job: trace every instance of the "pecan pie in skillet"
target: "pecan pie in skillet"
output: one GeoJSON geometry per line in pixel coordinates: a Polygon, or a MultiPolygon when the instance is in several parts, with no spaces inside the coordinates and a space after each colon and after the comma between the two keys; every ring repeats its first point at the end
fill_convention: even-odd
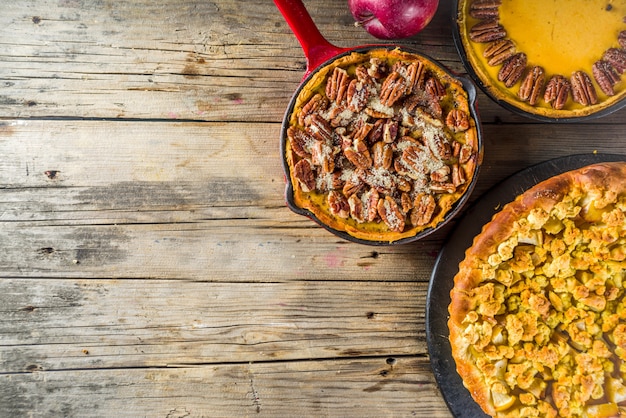
{"type": "Polygon", "coordinates": [[[525,192],[498,212],[475,239],[460,265],[451,294],[449,325],[452,354],[458,371],[471,395],[487,414],[496,417],[626,417],[626,162],[595,164],[550,178],[525,192]]]}
{"type": "Polygon", "coordinates": [[[480,158],[477,135],[477,123],[471,115],[467,94],[461,82],[424,57],[395,49],[378,48],[362,52],[354,52],[334,60],[313,75],[298,95],[290,118],[285,149],[285,155],[294,192],[293,200],[298,207],[309,210],[326,226],[363,240],[390,242],[415,235],[419,232],[437,226],[466,191],[476,173],[480,158]]]}

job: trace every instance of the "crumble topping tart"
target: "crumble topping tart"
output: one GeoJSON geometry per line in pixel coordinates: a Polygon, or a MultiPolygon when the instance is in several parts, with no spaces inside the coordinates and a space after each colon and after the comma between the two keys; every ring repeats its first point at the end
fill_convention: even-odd
{"type": "Polygon", "coordinates": [[[457,370],[473,398],[487,414],[496,417],[617,417],[626,415],[626,180],[626,162],[595,164],[553,177],[533,187],[502,208],[475,238],[455,276],[449,308],[450,343],[457,370]]]}
{"type": "Polygon", "coordinates": [[[296,206],[311,211],[324,225],[363,240],[392,242],[438,225],[466,191],[475,175],[480,161],[477,127],[462,83],[425,57],[396,49],[376,48],[365,52],[353,52],[334,60],[314,74],[300,92],[290,117],[285,147],[285,153],[296,206]]]}

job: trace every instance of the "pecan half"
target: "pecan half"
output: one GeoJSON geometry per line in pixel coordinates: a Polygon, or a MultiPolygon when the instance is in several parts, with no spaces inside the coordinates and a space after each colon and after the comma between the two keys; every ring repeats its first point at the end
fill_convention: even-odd
{"type": "Polygon", "coordinates": [[[442,100],[447,94],[446,89],[439,80],[433,77],[429,77],[425,84],[425,90],[432,96],[438,99],[438,100],[442,100]]]}
{"type": "Polygon", "coordinates": [[[346,180],[342,189],[342,193],[346,196],[350,196],[359,192],[365,185],[362,181],[358,176],[352,176],[346,180]]]}
{"type": "Polygon", "coordinates": [[[387,170],[391,167],[393,160],[393,149],[389,144],[379,141],[372,146],[371,153],[372,151],[373,166],[376,168],[382,168],[387,170]]]}
{"type": "Polygon", "coordinates": [[[490,66],[495,66],[499,65],[515,54],[516,49],[512,41],[508,39],[499,39],[489,44],[482,54],[487,59],[490,66]]]}
{"type": "Polygon", "coordinates": [[[410,114],[415,115],[417,114],[417,109],[420,108],[433,117],[439,119],[441,119],[443,115],[443,109],[437,98],[429,92],[425,90],[417,90],[405,99],[404,103],[405,107],[410,114]]]}
{"type": "Polygon", "coordinates": [[[454,164],[452,167],[452,182],[454,186],[458,187],[466,182],[466,178],[465,173],[462,168],[458,164],[454,164]]]}
{"type": "Polygon", "coordinates": [[[287,135],[289,139],[291,148],[294,152],[294,153],[303,158],[310,158],[311,156],[310,147],[314,140],[303,130],[294,126],[290,126],[287,131],[287,135]]]}
{"type": "Polygon", "coordinates": [[[391,106],[403,96],[408,91],[409,87],[406,79],[397,71],[393,71],[385,80],[381,86],[380,95],[381,103],[386,106],[391,106]]]}
{"type": "Polygon", "coordinates": [[[626,30],[622,31],[621,31],[618,36],[618,41],[620,45],[623,49],[626,49],[626,30]]]}
{"type": "Polygon", "coordinates": [[[404,94],[410,94],[414,89],[421,88],[424,83],[424,79],[425,67],[423,63],[417,61],[412,63],[406,67],[406,73],[405,77],[407,80],[407,88],[404,94]]]}
{"type": "Polygon", "coordinates": [[[365,202],[366,220],[372,222],[378,218],[378,203],[380,199],[379,194],[375,189],[371,189],[365,193],[364,192],[363,201],[365,202]]]}
{"type": "Polygon", "coordinates": [[[442,160],[449,160],[452,156],[452,147],[450,143],[447,138],[440,134],[435,134],[431,142],[430,143],[430,147],[433,154],[442,160]]]}
{"type": "Polygon", "coordinates": [[[527,62],[527,58],[526,53],[520,52],[515,54],[506,60],[503,64],[498,73],[498,80],[504,83],[505,86],[511,88],[521,77],[526,67],[527,62]]]}
{"type": "Polygon", "coordinates": [[[328,145],[320,141],[314,141],[314,142],[311,148],[311,159],[313,164],[321,166],[324,173],[332,173],[335,168],[333,149],[328,145]]]}
{"type": "Polygon", "coordinates": [[[347,219],[350,214],[350,206],[346,197],[342,194],[334,190],[329,192],[328,197],[328,202],[329,208],[331,213],[340,218],[347,219]]]}
{"type": "Polygon", "coordinates": [[[370,144],[375,143],[383,139],[384,126],[388,119],[377,119],[374,123],[369,133],[367,138],[370,144]]]}
{"type": "Polygon", "coordinates": [[[570,78],[572,89],[572,95],[574,101],[585,106],[592,105],[597,103],[597,95],[593,84],[589,75],[582,71],[575,71],[570,78]]]}
{"type": "Polygon", "coordinates": [[[398,205],[393,198],[386,195],[384,199],[380,199],[377,206],[378,210],[378,213],[389,229],[395,232],[403,232],[405,225],[405,216],[400,209],[398,205]]]}
{"type": "Polygon", "coordinates": [[[326,95],[329,100],[333,101],[339,105],[346,97],[348,88],[350,81],[349,77],[347,73],[343,68],[335,67],[332,73],[327,82],[326,87],[326,95]]]}
{"type": "Polygon", "coordinates": [[[478,0],[471,3],[469,14],[473,17],[477,19],[496,19],[499,17],[499,13],[498,8],[501,4],[501,0],[478,0]]]}
{"type": "Polygon", "coordinates": [[[446,165],[442,165],[439,169],[435,170],[430,173],[430,177],[431,181],[439,183],[448,182],[450,177],[451,171],[450,167],[446,165]]]}
{"type": "MultiPolygon", "coordinates": [[[[425,173],[426,170],[422,161],[422,157],[423,151],[417,146],[412,145],[405,148],[399,160],[397,160],[399,166],[404,166],[409,169],[411,169],[417,173],[425,173]]],[[[396,171],[400,172],[402,171],[397,169],[402,167],[396,167],[396,171]]],[[[406,173],[413,178],[412,173],[406,173]]]]}
{"type": "Polygon", "coordinates": [[[460,109],[452,109],[448,114],[446,118],[446,124],[451,131],[456,132],[461,132],[465,131],[470,128],[469,116],[466,112],[460,109]]]}
{"type": "Polygon", "coordinates": [[[520,87],[518,94],[519,98],[524,101],[528,101],[530,105],[535,105],[542,92],[545,81],[545,74],[543,68],[539,66],[533,66],[527,73],[520,87]]]}
{"type": "Polygon", "coordinates": [[[435,193],[454,193],[456,190],[456,186],[453,185],[455,184],[449,183],[431,183],[429,187],[430,190],[435,193]]]}
{"type": "Polygon", "coordinates": [[[354,141],[354,147],[345,148],[343,151],[346,158],[353,164],[358,168],[365,169],[371,167],[373,162],[368,149],[364,141],[358,139],[354,141]]]}
{"type": "Polygon", "coordinates": [[[311,165],[308,160],[302,158],[294,167],[294,176],[300,184],[303,191],[308,192],[314,190],[316,186],[316,179],[311,165]]]}
{"type": "Polygon", "coordinates": [[[322,95],[318,93],[313,96],[302,108],[299,116],[298,117],[298,121],[300,125],[305,126],[309,124],[309,119],[312,114],[317,113],[324,110],[328,107],[329,101],[322,95]]]}
{"type": "Polygon", "coordinates": [[[553,75],[547,83],[544,95],[544,100],[548,103],[550,103],[553,108],[559,110],[563,108],[568,99],[571,88],[570,82],[563,75],[553,75]]]}
{"type": "Polygon", "coordinates": [[[409,195],[409,194],[405,192],[401,194],[400,199],[401,207],[404,214],[408,213],[413,207],[413,201],[409,195]]]}
{"type": "Polygon", "coordinates": [[[352,194],[348,199],[349,208],[351,217],[360,223],[364,222],[366,219],[366,214],[362,199],[355,194],[352,194]]]}
{"type": "Polygon", "coordinates": [[[617,48],[609,48],[603,55],[603,59],[611,64],[616,71],[622,74],[626,71],[626,50],[621,49],[617,48]]]}
{"type": "Polygon", "coordinates": [[[502,39],[506,37],[506,32],[503,26],[498,23],[498,20],[494,19],[482,21],[473,26],[470,30],[469,35],[471,40],[475,42],[481,43],[485,43],[494,41],[498,39],[502,39]]]}
{"type": "Polygon", "coordinates": [[[384,124],[382,128],[382,138],[385,143],[392,143],[396,140],[398,133],[398,128],[399,128],[397,120],[389,119],[384,124]]]}
{"type": "Polygon", "coordinates": [[[329,122],[318,114],[313,114],[310,118],[310,124],[307,131],[312,137],[323,142],[332,142],[333,136],[333,129],[329,122]]]}
{"type": "Polygon", "coordinates": [[[355,125],[353,130],[350,135],[350,139],[365,140],[371,131],[374,127],[374,125],[366,122],[360,118],[355,125]]]}
{"type": "Polygon", "coordinates": [[[460,164],[464,164],[468,162],[472,156],[473,154],[473,147],[467,144],[463,144],[460,149],[459,153],[458,160],[460,164]]]}
{"type": "Polygon", "coordinates": [[[434,198],[431,194],[421,193],[414,199],[414,208],[411,212],[410,217],[411,224],[418,226],[422,226],[428,224],[431,220],[437,206],[434,198]]]}
{"type": "Polygon", "coordinates": [[[348,109],[353,112],[358,112],[362,111],[365,107],[367,103],[369,96],[369,90],[363,81],[355,79],[350,82],[347,92],[347,97],[348,109]]]}
{"type": "Polygon", "coordinates": [[[597,83],[603,92],[608,96],[613,96],[615,93],[613,87],[620,80],[620,76],[617,72],[609,62],[602,60],[600,60],[593,64],[592,69],[592,73],[597,83]]]}

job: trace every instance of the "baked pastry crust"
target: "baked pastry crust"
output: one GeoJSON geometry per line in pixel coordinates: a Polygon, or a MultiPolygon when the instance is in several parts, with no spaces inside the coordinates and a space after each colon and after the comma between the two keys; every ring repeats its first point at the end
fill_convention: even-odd
{"type": "Polygon", "coordinates": [[[626,315],[624,296],[626,270],[626,162],[596,164],[555,176],[536,185],[505,206],[485,225],[468,250],[455,278],[449,308],[450,343],[457,370],[474,399],[488,415],[498,417],[540,416],[609,417],[626,413],[626,315]]]}
{"type": "Polygon", "coordinates": [[[308,80],[296,98],[285,139],[285,153],[295,206],[309,211],[324,225],[365,241],[392,242],[411,237],[442,222],[473,183],[482,157],[479,147],[478,126],[472,115],[468,95],[460,81],[423,56],[399,50],[380,47],[362,52],[356,51],[336,59],[319,70],[308,80]]]}
{"type": "Polygon", "coordinates": [[[457,21],[459,32],[459,45],[478,83],[497,101],[538,117],[554,119],[586,117],[620,105],[626,97],[626,76],[624,76],[626,55],[626,3],[597,0],[571,0],[566,2],[555,0],[458,0],[457,21]]]}

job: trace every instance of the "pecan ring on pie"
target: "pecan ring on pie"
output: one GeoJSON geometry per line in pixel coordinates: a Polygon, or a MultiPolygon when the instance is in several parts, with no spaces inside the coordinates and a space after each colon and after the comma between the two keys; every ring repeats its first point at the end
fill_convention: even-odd
{"type": "Polygon", "coordinates": [[[332,232],[356,242],[376,244],[405,242],[430,232],[447,221],[464,203],[474,184],[482,157],[482,147],[477,116],[467,89],[474,87],[453,76],[425,56],[392,48],[377,47],[372,49],[355,50],[331,61],[309,77],[294,98],[283,125],[282,151],[288,180],[287,200],[292,210],[311,217],[332,232]]]}
{"type": "Polygon", "coordinates": [[[454,10],[458,28],[455,41],[468,70],[487,94],[506,107],[532,117],[547,121],[567,120],[606,114],[626,105],[626,25],[626,1],[586,0],[458,0],[458,8],[454,10]]]}

